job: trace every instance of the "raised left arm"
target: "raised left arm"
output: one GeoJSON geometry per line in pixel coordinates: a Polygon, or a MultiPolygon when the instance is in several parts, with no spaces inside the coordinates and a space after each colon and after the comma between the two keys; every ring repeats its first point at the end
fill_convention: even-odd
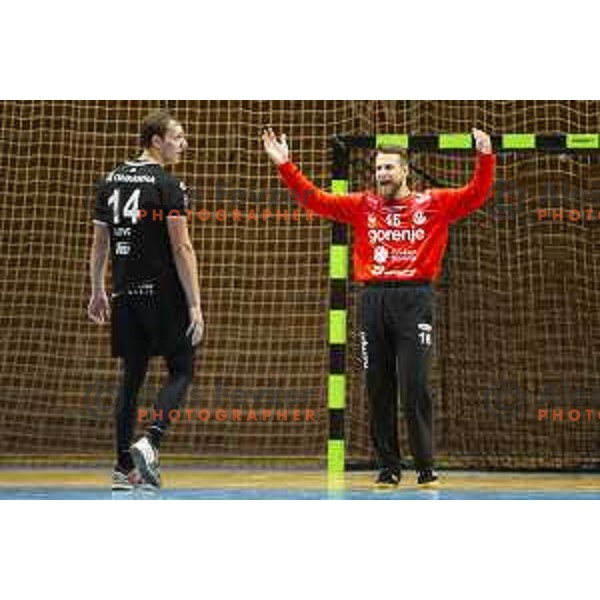
{"type": "Polygon", "coordinates": [[[488,196],[494,181],[495,165],[495,160],[489,135],[479,130],[472,130],[478,153],[476,167],[471,181],[464,187],[453,189],[441,189],[434,192],[443,208],[448,213],[448,222],[453,222],[467,216],[482,206],[488,196]]]}

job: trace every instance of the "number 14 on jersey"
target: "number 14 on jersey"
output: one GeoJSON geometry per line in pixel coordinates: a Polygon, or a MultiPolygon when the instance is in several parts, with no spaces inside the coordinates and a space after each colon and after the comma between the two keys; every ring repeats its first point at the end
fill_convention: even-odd
{"type": "Polygon", "coordinates": [[[119,188],[115,190],[108,200],[108,205],[112,207],[113,213],[113,222],[116,226],[121,223],[121,217],[124,219],[130,219],[131,224],[137,224],[139,217],[139,200],[141,191],[138,187],[132,193],[123,206],[121,216],[121,196],[119,188]]]}

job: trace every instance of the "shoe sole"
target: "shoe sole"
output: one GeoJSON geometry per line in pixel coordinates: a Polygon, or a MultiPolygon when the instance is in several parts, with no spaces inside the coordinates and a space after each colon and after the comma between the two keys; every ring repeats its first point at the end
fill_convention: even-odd
{"type": "Polygon", "coordinates": [[[133,487],[132,485],[120,484],[113,484],[111,488],[112,491],[130,491],[134,488],[133,487]]]}
{"type": "Polygon", "coordinates": [[[149,467],[142,452],[134,446],[131,446],[130,452],[133,462],[145,481],[156,488],[160,488],[160,481],[149,467]]]}
{"type": "Polygon", "coordinates": [[[399,486],[401,482],[400,478],[397,482],[387,481],[375,481],[374,484],[375,486],[385,488],[395,488],[399,486]]]}
{"type": "Polygon", "coordinates": [[[440,482],[439,480],[435,480],[433,481],[421,483],[418,483],[418,486],[420,489],[425,488],[435,488],[439,486],[440,482]]]}

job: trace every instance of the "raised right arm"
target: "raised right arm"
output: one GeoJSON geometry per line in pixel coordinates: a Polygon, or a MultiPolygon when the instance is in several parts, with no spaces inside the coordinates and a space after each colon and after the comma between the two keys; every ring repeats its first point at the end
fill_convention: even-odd
{"type": "Polygon", "coordinates": [[[294,197],[303,207],[316,213],[323,217],[333,220],[348,223],[352,223],[362,197],[358,194],[344,196],[328,193],[316,187],[312,181],[305,177],[297,166],[288,161],[278,167],[281,178],[292,193],[294,197]]]}
{"type": "Polygon", "coordinates": [[[292,193],[294,197],[303,207],[329,219],[349,223],[353,221],[362,198],[360,194],[346,195],[337,195],[328,193],[315,186],[313,182],[303,175],[299,168],[289,160],[289,152],[285,134],[278,141],[272,129],[266,129],[262,137],[265,149],[271,159],[277,166],[282,180],[292,193]]]}

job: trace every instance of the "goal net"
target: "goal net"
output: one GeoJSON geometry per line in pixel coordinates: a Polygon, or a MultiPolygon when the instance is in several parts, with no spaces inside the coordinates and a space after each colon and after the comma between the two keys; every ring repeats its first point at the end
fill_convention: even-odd
{"type": "MultiPolygon", "coordinates": [[[[207,325],[205,342],[197,359],[195,380],[184,409],[193,409],[193,417],[176,422],[164,445],[165,454],[226,460],[248,457],[325,460],[329,430],[327,404],[330,223],[298,212],[261,147],[260,131],[267,124],[288,134],[293,158],[320,187],[329,187],[331,176],[331,135],[349,134],[462,132],[476,126],[494,133],[599,132],[600,102],[421,101],[1,101],[0,124],[3,208],[0,214],[2,257],[0,264],[0,395],[0,454],[4,460],[68,456],[99,461],[113,452],[113,413],[119,376],[117,364],[110,356],[108,331],[87,321],[89,244],[91,240],[90,195],[94,182],[118,163],[136,154],[139,122],[151,111],[168,107],[183,124],[191,146],[185,160],[174,171],[192,190],[191,234],[199,260],[202,299],[207,325]]],[[[432,381],[435,397],[438,452],[448,464],[467,467],[569,467],[598,465],[600,399],[596,393],[596,418],[578,421],[538,420],[538,408],[572,408],[574,389],[581,409],[592,408],[598,380],[600,286],[597,237],[600,176],[598,153],[507,152],[500,157],[494,202],[452,229],[444,276],[438,287],[438,335],[432,381]],[[596,209],[595,220],[538,220],[538,209],[596,209]]],[[[368,461],[372,458],[354,312],[357,289],[349,286],[348,397],[345,432],[348,461],[368,461]]],[[[462,185],[470,176],[473,160],[463,153],[426,152],[414,156],[416,167],[447,185],[462,185]]],[[[370,184],[367,152],[355,149],[350,182],[354,189],[370,184]]],[[[157,359],[140,397],[140,407],[150,409],[165,370],[157,359]]],[[[417,177],[416,186],[429,185],[417,177]]]]}

